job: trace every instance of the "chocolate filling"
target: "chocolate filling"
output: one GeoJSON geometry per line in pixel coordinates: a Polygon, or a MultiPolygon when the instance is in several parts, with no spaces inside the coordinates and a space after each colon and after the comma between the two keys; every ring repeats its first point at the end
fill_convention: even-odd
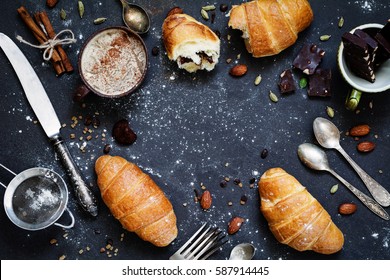
{"type": "MultiPolygon", "coordinates": [[[[206,53],[202,52],[198,53],[197,54],[201,57],[201,61],[206,60],[211,64],[213,63],[213,59],[212,57],[207,55],[206,53]]],[[[193,62],[193,60],[189,58],[180,56],[179,58],[180,64],[183,64],[193,62]]]]}

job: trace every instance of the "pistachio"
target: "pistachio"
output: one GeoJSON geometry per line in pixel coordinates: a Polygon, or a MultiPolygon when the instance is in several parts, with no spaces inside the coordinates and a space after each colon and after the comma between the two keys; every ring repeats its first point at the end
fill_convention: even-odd
{"type": "Polygon", "coordinates": [[[327,106],[326,109],[327,115],[331,118],[335,117],[334,116],[334,109],[331,107],[327,106]]]}
{"type": "Polygon", "coordinates": [[[261,75],[258,75],[255,79],[254,83],[256,86],[259,85],[262,79],[261,75]]]}
{"type": "Polygon", "coordinates": [[[269,93],[269,97],[272,102],[277,103],[278,102],[278,98],[276,94],[271,91],[269,93]]]}
{"type": "Polygon", "coordinates": [[[65,10],[63,9],[61,9],[60,12],[60,18],[63,20],[65,20],[67,16],[67,14],[65,10]]]}
{"type": "Polygon", "coordinates": [[[210,19],[209,18],[209,16],[206,10],[202,9],[201,10],[201,16],[206,20],[210,19]]]}
{"type": "Polygon", "coordinates": [[[78,9],[80,18],[82,18],[84,14],[85,10],[84,5],[82,1],[78,1],[78,9]]]}
{"type": "Polygon", "coordinates": [[[338,27],[341,28],[343,27],[344,23],[344,18],[341,16],[338,23],[338,27]]]}
{"type": "Polygon", "coordinates": [[[324,35],[320,36],[320,41],[328,41],[331,37],[331,35],[324,35]]]}
{"type": "Polygon", "coordinates": [[[203,6],[202,9],[206,11],[211,11],[216,9],[215,5],[206,5],[208,6],[203,6]]]}
{"type": "Polygon", "coordinates": [[[98,18],[94,20],[94,24],[100,24],[106,21],[108,19],[104,17],[99,17],[101,18],[98,18]]]}
{"type": "Polygon", "coordinates": [[[300,79],[299,84],[300,88],[302,89],[306,87],[307,85],[307,78],[304,77],[300,79]]]}

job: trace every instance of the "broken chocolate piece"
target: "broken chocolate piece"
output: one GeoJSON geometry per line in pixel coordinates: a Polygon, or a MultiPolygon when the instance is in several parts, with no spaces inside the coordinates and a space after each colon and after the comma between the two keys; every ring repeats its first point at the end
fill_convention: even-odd
{"type": "Polygon", "coordinates": [[[308,95],[311,96],[315,96],[324,97],[331,96],[331,70],[329,69],[324,69],[318,68],[313,75],[310,76],[309,79],[308,95]]]}
{"type": "MultiPolygon", "coordinates": [[[[342,39],[344,46],[344,56],[349,68],[353,73],[362,78],[368,81],[373,82],[375,81],[374,66],[372,55],[369,50],[370,48],[366,41],[357,35],[347,32],[343,34],[342,39]]],[[[363,35],[362,33],[359,34],[363,35]]]]}
{"type": "Polygon", "coordinates": [[[375,38],[378,43],[378,46],[377,57],[375,61],[375,66],[378,67],[384,62],[390,58],[390,22],[389,22],[376,34],[375,38]]]}
{"type": "Polygon", "coordinates": [[[296,90],[296,88],[293,76],[292,71],[291,69],[287,69],[280,74],[279,86],[281,93],[286,93],[291,92],[296,90]]]}
{"type": "Polygon", "coordinates": [[[294,67],[302,70],[304,74],[310,75],[314,74],[315,71],[319,64],[320,64],[325,53],[325,51],[318,47],[314,44],[306,44],[301,50],[297,57],[294,59],[293,64],[294,67]]]}
{"type": "Polygon", "coordinates": [[[368,47],[368,51],[372,62],[374,62],[376,55],[376,54],[378,47],[378,42],[367,33],[362,30],[358,29],[357,28],[354,32],[354,35],[358,36],[360,38],[365,41],[368,47]]]}

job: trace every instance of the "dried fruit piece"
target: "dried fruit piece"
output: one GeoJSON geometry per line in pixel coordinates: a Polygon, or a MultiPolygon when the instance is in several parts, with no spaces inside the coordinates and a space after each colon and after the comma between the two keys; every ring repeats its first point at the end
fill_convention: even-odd
{"type": "Polygon", "coordinates": [[[355,213],[357,209],[357,205],[353,203],[343,203],[345,204],[341,204],[338,209],[339,213],[343,215],[349,215],[355,213]]]}
{"type": "Polygon", "coordinates": [[[136,140],[137,136],[130,127],[129,123],[126,119],[122,119],[115,123],[113,128],[113,132],[112,133],[115,140],[119,143],[125,145],[129,145],[133,144],[136,140]]]}
{"type": "Polygon", "coordinates": [[[370,152],[374,150],[376,145],[374,145],[376,144],[370,141],[363,141],[365,142],[360,142],[357,146],[357,150],[360,152],[362,152],[366,153],[370,152]]]}
{"type": "Polygon", "coordinates": [[[201,204],[202,209],[206,210],[210,208],[212,204],[212,199],[211,194],[207,189],[202,195],[200,201],[200,206],[201,204]]]}
{"type": "Polygon", "coordinates": [[[246,74],[247,72],[247,66],[243,64],[239,64],[235,66],[230,69],[229,74],[235,77],[240,77],[246,74]]]}
{"type": "Polygon", "coordinates": [[[349,135],[355,137],[359,137],[368,135],[370,131],[370,127],[368,125],[364,124],[360,125],[358,125],[354,127],[351,128],[349,132],[349,135]]]}
{"type": "Polygon", "coordinates": [[[229,221],[228,226],[228,234],[232,235],[233,234],[237,232],[241,227],[244,220],[242,217],[234,217],[229,221]]]}

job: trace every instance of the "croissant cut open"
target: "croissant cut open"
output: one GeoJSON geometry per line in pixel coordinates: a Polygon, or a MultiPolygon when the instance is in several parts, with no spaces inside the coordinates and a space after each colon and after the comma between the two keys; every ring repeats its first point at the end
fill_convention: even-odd
{"type": "Polygon", "coordinates": [[[312,250],[318,253],[327,254],[331,254],[341,250],[344,242],[344,236],[337,226],[333,222],[329,214],[313,196],[308,192],[306,188],[299,183],[297,179],[280,168],[273,168],[268,170],[262,175],[258,185],[261,201],[261,211],[268,222],[270,230],[278,241],[291,247],[299,251],[312,250]]]}
{"type": "Polygon", "coordinates": [[[100,189],[102,198],[114,217],[119,220],[123,227],[129,231],[134,232],[142,239],[160,247],[168,246],[176,237],[177,233],[176,218],[172,205],[161,189],[157,186],[155,182],[136,165],[119,156],[113,156],[105,155],[98,158],[95,164],[95,170],[98,176],[97,183],[100,189]]]}

